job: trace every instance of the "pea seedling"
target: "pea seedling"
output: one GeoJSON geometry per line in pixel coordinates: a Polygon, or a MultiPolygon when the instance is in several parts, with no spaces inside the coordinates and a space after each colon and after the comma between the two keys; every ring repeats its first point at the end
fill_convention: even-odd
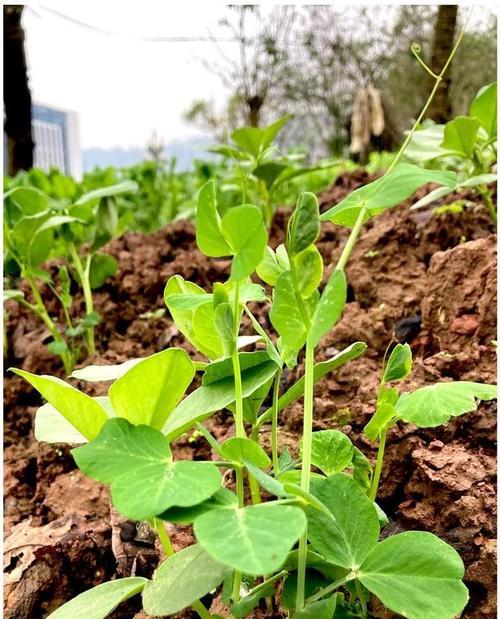
{"type": "Polygon", "coordinates": [[[68,204],[66,200],[53,200],[44,192],[33,187],[14,187],[4,194],[4,237],[6,250],[5,261],[5,271],[15,282],[20,277],[28,282],[33,300],[29,302],[19,288],[4,290],[4,300],[14,299],[41,319],[52,337],[48,349],[61,357],[66,372],[70,373],[79,359],[80,349],[78,338],[84,337],[88,354],[95,354],[94,328],[100,319],[94,309],[92,289],[101,287],[107,277],[116,273],[118,265],[112,255],[97,251],[112,238],[116,231],[117,218],[114,197],[120,193],[134,191],[136,187],[135,183],[127,182],[120,185],[107,187],[84,194],[77,201],[68,204]],[[64,325],[58,325],[56,320],[50,314],[39,290],[38,282],[43,282],[48,286],[62,307],[64,318],[64,325]],[[75,322],[71,317],[72,298],[70,272],[82,287],[85,304],[85,315],[75,322]],[[60,266],[55,280],[48,270],[42,268],[42,264],[51,256],[62,256],[67,263],[60,266]],[[82,244],[90,241],[90,247],[85,256],[81,255],[82,244]]]}
{"type": "Polygon", "coordinates": [[[387,431],[397,422],[410,422],[421,427],[433,427],[476,408],[477,401],[496,398],[496,387],[470,382],[442,382],[400,395],[395,385],[411,372],[411,353],[407,345],[396,345],[383,368],[375,412],[365,429],[366,438],[379,443],[376,469],[340,430],[313,431],[313,385],[327,373],[363,353],[366,346],[358,341],[327,362],[315,363],[315,350],[323,336],[339,321],[346,299],[345,267],[364,222],[400,202],[430,180],[446,185],[455,181],[454,173],[420,169],[408,164],[398,165],[401,150],[384,177],[359,189],[321,217],[315,195],[302,193],[288,224],[285,244],[275,251],[267,246],[266,226],[260,209],[247,203],[230,209],[221,217],[217,208],[215,183],[210,180],[200,191],[197,210],[197,243],[206,256],[232,256],[230,277],[208,292],[176,275],[167,282],[164,299],[177,327],[208,361],[195,364],[184,350],[173,348],[116,366],[92,366],[73,372],[73,377],[89,381],[112,381],[107,397],[93,398],[58,379],[17,370],[47,401],[36,414],[35,435],[39,440],[81,444],[71,451],[78,466],[87,475],[110,486],[113,504],[127,519],[148,521],[156,529],[167,557],[151,579],[132,577],[105,583],[74,598],[50,615],[54,619],[85,616],[91,604],[95,619],[104,618],[123,601],[141,592],[145,613],[165,617],[191,606],[203,619],[213,616],[199,600],[222,585],[222,597],[236,618],[248,616],[264,597],[272,607],[277,583],[282,583],[280,602],[295,618],[367,618],[371,595],[377,597],[385,607],[410,619],[451,619],[463,610],[469,595],[463,582],[464,566],[456,550],[429,532],[409,531],[378,540],[387,518],[376,502],[387,431]],[[353,228],[340,259],[320,294],[323,262],[315,245],[323,218],[353,228]],[[293,460],[287,451],[278,452],[278,412],[302,396],[304,400],[304,423],[299,460],[293,460]],[[174,461],[170,444],[192,429],[202,433],[219,459],[212,461],[174,461]],[[277,341],[263,329],[248,307],[249,302],[268,302],[265,289],[249,279],[255,272],[272,289],[271,322],[279,337],[277,341]],[[233,412],[236,435],[219,444],[202,422],[224,407],[233,412]],[[196,543],[175,554],[163,522],[192,524],[196,543]],[[305,346],[305,375],[282,395],[279,377],[284,366],[293,367],[305,346]],[[271,458],[259,442],[261,427],[272,421],[271,458]],[[240,322],[245,311],[257,335],[240,337],[240,322]],[[235,470],[235,492],[223,485],[220,469],[235,470]],[[196,371],[202,372],[201,385],[185,397],[196,371]],[[239,349],[259,339],[263,349],[245,353],[239,349]],[[249,484],[251,503],[245,501],[245,483],[249,484]],[[262,502],[262,490],[275,499],[262,502]],[[261,413],[262,404],[270,399],[271,407],[261,413]]]}

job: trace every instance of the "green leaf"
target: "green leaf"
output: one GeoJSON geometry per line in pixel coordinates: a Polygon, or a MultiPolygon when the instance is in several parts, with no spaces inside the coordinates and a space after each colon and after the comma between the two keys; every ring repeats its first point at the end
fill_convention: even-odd
{"type": "Polygon", "coordinates": [[[224,442],[221,448],[221,453],[223,457],[238,463],[242,464],[246,461],[249,461],[257,467],[264,468],[270,465],[271,461],[269,457],[260,445],[253,440],[246,438],[230,438],[224,442]]]}
{"type": "Polygon", "coordinates": [[[320,253],[314,244],[310,246],[292,258],[294,262],[297,275],[297,285],[300,295],[304,298],[310,297],[316,290],[321,282],[323,273],[323,261],[320,253]]]}
{"type": "Polygon", "coordinates": [[[269,147],[275,140],[278,134],[286,123],[292,118],[292,114],[287,114],[271,124],[266,126],[263,130],[264,134],[262,144],[263,149],[269,147]]]}
{"type": "Polygon", "coordinates": [[[327,334],[339,319],[343,311],[347,297],[347,284],[345,274],[343,270],[334,270],[320,298],[313,315],[309,332],[307,338],[309,344],[314,347],[318,345],[322,337],[327,334]]]}
{"type": "Polygon", "coordinates": [[[424,169],[412,164],[399,164],[392,172],[352,192],[338,204],[321,215],[321,221],[330,221],[336,224],[350,227],[354,226],[362,207],[366,208],[365,221],[385,210],[399,204],[408,198],[420,187],[428,182],[432,182],[449,187],[454,187],[456,183],[456,176],[453,172],[424,169]]]}
{"type": "Polygon", "coordinates": [[[227,256],[231,254],[231,250],[222,233],[221,228],[221,219],[217,210],[215,180],[209,180],[201,189],[199,193],[196,214],[196,241],[199,248],[206,256],[214,257],[227,256]]]}
{"type": "MultiPolygon", "coordinates": [[[[226,378],[233,378],[234,372],[233,360],[229,357],[214,361],[206,366],[202,379],[202,385],[206,386],[226,378]]],[[[242,352],[238,353],[241,373],[243,374],[248,369],[253,368],[269,361],[269,357],[266,351],[255,351],[251,352],[242,352]]]]}
{"type": "MultiPolygon", "coordinates": [[[[173,440],[195,425],[197,421],[201,421],[216,411],[221,410],[235,401],[234,378],[231,371],[231,374],[214,381],[209,384],[204,384],[186,397],[174,410],[163,427],[163,431],[169,439],[173,440]]],[[[242,393],[244,398],[250,396],[262,385],[270,380],[279,368],[267,355],[263,350],[266,359],[255,365],[245,367],[244,355],[254,353],[240,353],[240,358],[242,382],[242,393]]]]}
{"type": "Polygon", "coordinates": [[[46,403],[37,409],[35,418],[34,435],[36,440],[40,442],[78,444],[86,443],[87,439],[64,417],[50,403],[46,403]]]}
{"type": "Polygon", "coordinates": [[[402,380],[408,376],[412,368],[412,352],[410,346],[407,344],[402,344],[398,343],[391,352],[385,368],[382,381],[387,382],[399,380],[402,380]]]}
{"type": "MultiPolygon", "coordinates": [[[[283,356],[287,365],[293,365],[293,360],[297,353],[304,345],[307,337],[308,327],[305,322],[295,294],[291,272],[288,271],[279,276],[274,292],[273,303],[269,315],[272,324],[281,337],[283,356]]],[[[317,298],[315,294],[308,299],[304,300],[304,306],[310,316],[313,312],[313,307],[317,298]]]]}
{"type": "Polygon", "coordinates": [[[480,125],[478,120],[465,116],[459,116],[445,124],[444,137],[441,147],[457,153],[465,157],[471,157],[477,140],[477,133],[480,125]]]}
{"type": "Polygon", "coordinates": [[[221,303],[214,309],[214,325],[218,335],[222,343],[224,356],[228,357],[232,355],[236,347],[233,319],[233,311],[232,306],[228,303],[221,303]]]}
{"type": "Polygon", "coordinates": [[[464,568],[461,558],[453,548],[432,534],[425,532],[412,531],[392,536],[377,544],[366,558],[358,572],[359,581],[371,592],[378,597],[387,608],[409,619],[452,619],[458,615],[468,602],[468,592],[461,580],[464,575],[464,568]]]}
{"type": "Polygon", "coordinates": [[[368,440],[373,441],[377,439],[381,432],[396,416],[396,412],[393,404],[389,403],[384,403],[377,407],[376,411],[364,429],[364,435],[368,440]]]}
{"type": "Polygon", "coordinates": [[[256,127],[244,127],[236,130],[231,134],[232,141],[245,151],[255,158],[260,154],[262,147],[264,138],[264,134],[263,130],[256,127]]]}
{"type": "Polygon", "coordinates": [[[308,537],[314,550],[322,554],[325,558],[339,566],[355,570],[359,567],[376,543],[380,532],[376,507],[354,480],[342,474],[337,474],[317,483],[313,489],[313,493],[330,511],[334,518],[333,520],[317,510],[308,509],[308,537]]]}
{"type": "Polygon", "coordinates": [[[175,506],[168,509],[158,515],[158,518],[172,523],[191,524],[201,515],[210,511],[226,506],[237,506],[238,500],[236,494],[227,488],[222,487],[208,499],[196,505],[189,507],[179,507],[175,506]]]}
{"type": "Polygon", "coordinates": [[[142,424],[161,429],[170,414],[183,397],[195,374],[195,366],[184,349],[170,348],[152,355],[136,363],[110,387],[109,394],[113,408],[117,417],[123,417],[135,425],[142,424]]]}
{"type": "MultiPolygon", "coordinates": [[[[313,569],[312,570],[310,565],[306,572],[305,587],[305,597],[308,598],[324,587],[331,583],[329,581],[319,570],[313,569]]],[[[288,575],[283,586],[282,599],[282,603],[284,607],[291,610],[295,609],[297,593],[297,574],[295,571],[288,575]]]]}
{"type": "Polygon", "coordinates": [[[165,560],[155,572],[152,580],[147,583],[142,594],[143,602],[143,607],[146,613],[153,616],[162,616],[174,614],[189,606],[218,586],[231,571],[228,567],[219,563],[209,556],[199,544],[194,544],[178,552],[165,560]]]}
{"type": "Polygon", "coordinates": [[[128,180],[120,183],[104,187],[94,190],[82,195],[74,204],[74,206],[78,206],[102,199],[107,197],[119,195],[125,193],[130,193],[138,191],[138,183],[128,180]]]}
{"type": "Polygon", "coordinates": [[[22,291],[18,290],[10,289],[12,290],[3,290],[3,300],[4,302],[10,300],[19,300],[24,298],[24,294],[22,291]]]}
{"type": "Polygon", "coordinates": [[[93,252],[102,247],[111,240],[116,233],[118,222],[118,212],[115,200],[113,197],[103,197],[99,202],[96,213],[96,217],[95,236],[91,248],[93,252]]]}
{"type": "Polygon", "coordinates": [[[485,129],[490,138],[496,136],[497,130],[497,83],[495,82],[482,88],[481,88],[476,97],[471,104],[470,109],[470,115],[477,119],[482,127],[485,129]]]}
{"type": "Polygon", "coordinates": [[[107,419],[106,414],[101,406],[92,398],[58,378],[46,375],[39,376],[23,370],[12,368],[12,371],[26,380],[83,435],[89,440],[95,439],[107,419]]]}
{"type": "Polygon", "coordinates": [[[325,475],[329,476],[335,473],[339,473],[351,464],[354,450],[351,440],[342,432],[335,430],[317,431],[312,433],[312,464],[321,470],[325,475]]]}
{"type": "Polygon", "coordinates": [[[366,493],[371,485],[372,468],[370,462],[362,452],[358,448],[354,446],[354,452],[352,461],[353,467],[353,479],[366,493]]]}
{"type": "Polygon", "coordinates": [[[231,614],[238,619],[242,619],[250,614],[253,609],[257,607],[261,599],[274,596],[275,590],[275,582],[267,582],[269,583],[259,585],[252,591],[248,594],[241,597],[239,601],[231,606],[231,614]]]}
{"type": "Polygon", "coordinates": [[[102,483],[110,484],[113,503],[117,510],[131,520],[143,520],[156,516],[172,506],[191,506],[206,500],[220,488],[221,480],[217,467],[213,463],[185,461],[172,462],[171,453],[168,440],[158,431],[146,425],[134,426],[125,419],[115,417],[107,422],[96,439],[90,443],[72,450],[72,454],[78,466],[85,474],[102,483]]]}
{"type": "Polygon", "coordinates": [[[263,180],[267,188],[270,189],[276,180],[284,170],[286,170],[289,166],[275,162],[266,162],[256,167],[252,172],[253,175],[262,180],[263,180]]]}
{"type": "Polygon", "coordinates": [[[278,262],[275,252],[268,246],[266,246],[263,258],[256,268],[257,275],[266,283],[272,286],[276,284],[278,277],[282,274],[284,270],[278,262]]]}
{"type": "MultiPolygon", "coordinates": [[[[204,290],[192,282],[186,281],[179,275],[175,275],[168,280],[164,292],[164,301],[171,314],[176,326],[179,330],[193,345],[196,349],[209,358],[216,358],[219,352],[219,348],[213,349],[207,347],[201,343],[194,326],[194,315],[200,305],[207,304],[211,304],[213,299],[212,295],[208,295],[204,290]],[[185,304],[180,303],[180,296],[186,296],[187,300],[185,304]],[[193,297],[200,297],[200,302],[199,304],[194,301],[193,297]],[[180,306],[179,310],[176,306],[180,306]]],[[[205,326],[205,330],[210,331],[213,324],[209,322],[205,326]]],[[[218,345],[222,350],[222,344],[218,345]]]]}
{"type": "Polygon", "coordinates": [[[307,604],[300,610],[294,614],[296,619],[332,619],[337,603],[337,594],[336,594],[325,599],[307,604]]]}
{"type": "MultiPolygon", "coordinates": [[[[330,359],[316,364],[314,367],[314,383],[316,383],[324,376],[330,372],[340,367],[349,361],[361,356],[367,348],[366,344],[362,342],[355,342],[339,353],[330,359]]],[[[278,410],[280,411],[291,404],[299,398],[303,396],[304,390],[305,378],[303,376],[281,396],[278,402],[278,410]]]]}
{"type": "Polygon", "coordinates": [[[396,413],[405,421],[421,427],[434,427],[445,423],[453,416],[458,416],[475,410],[477,406],[476,400],[490,400],[497,397],[497,386],[465,381],[444,382],[424,387],[410,393],[403,393],[396,405],[396,413]]]}
{"type": "Polygon", "coordinates": [[[36,242],[38,235],[47,230],[60,227],[64,224],[73,223],[80,223],[84,224],[85,222],[78,218],[66,215],[54,215],[45,220],[37,229],[31,242],[36,242]]]}
{"type": "Polygon", "coordinates": [[[246,158],[245,154],[237,149],[227,145],[217,145],[208,148],[207,151],[210,152],[222,155],[229,158],[238,160],[242,160],[246,158]]]}
{"type": "Polygon", "coordinates": [[[270,573],[280,568],[291,549],[305,529],[306,521],[304,512],[298,507],[268,503],[263,503],[242,508],[234,507],[223,508],[205,514],[196,520],[194,527],[195,536],[208,553],[217,560],[247,574],[258,576],[270,573]]]}
{"type": "Polygon", "coordinates": [[[81,617],[87,619],[103,619],[109,615],[119,604],[127,600],[142,591],[148,581],[146,578],[138,577],[130,577],[106,582],[80,594],[63,605],[49,615],[50,619],[74,619],[81,617]]]}
{"type": "Polygon", "coordinates": [[[287,240],[286,247],[290,256],[294,256],[313,244],[319,235],[320,228],[319,209],[318,201],[314,193],[306,192],[301,194],[296,207],[288,223],[287,240]]]}
{"type": "Polygon", "coordinates": [[[25,216],[35,215],[43,212],[47,212],[50,206],[50,200],[48,195],[42,191],[34,187],[15,187],[4,194],[4,199],[9,198],[15,203],[25,216]]]}
{"type": "Polygon", "coordinates": [[[215,310],[213,304],[202,305],[195,309],[193,313],[192,327],[194,334],[194,340],[197,348],[211,359],[216,359],[224,355],[224,350],[222,341],[215,326],[215,310]]]}
{"type": "Polygon", "coordinates": [[[97,289],[101,287],[109,277],[115,275],[118,269],[118,262],[112,255],[105,253],[97,253],[92,256],[89,274],[89,281],[91,289],[97,289]]]}
{"type": "Polygon", "coordinates": [[[230,247],[233,258],[230,280],[241,281],[252,274],[262,259],[267,242],[267,233],[260,209],[254,206],[245,204],[230,209],[222,219],[221,228],[224,238],[230,247]]]}

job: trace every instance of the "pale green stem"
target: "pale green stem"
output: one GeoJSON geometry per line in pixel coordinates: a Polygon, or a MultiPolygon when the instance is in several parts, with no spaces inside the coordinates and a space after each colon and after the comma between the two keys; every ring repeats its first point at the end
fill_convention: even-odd
{"type": "Polygon", "coordinates": [[[360,601],[363,615],[364,619],[367,615],[368,611],[366,602],[363,591],[361,585],[357,579],[355,581],[355,586],[357,595],[360,601]]]}
{"type": "Polygon", "coordinates": [[[352,229],[349,237],[336,266],[336,270],[344,270],[345,267],[354,247],[359,235],[364,222],[365,217],[367,212],[365,207],[362,207],[356,220],[355,224],[352,229]]]}
{"type": "Polygon", "coordinates": [[[318,591],[313,595],[307,599],[308,604],[319,600],[335,590],[353,579],[353,576],[350,574],[338,580],[323,588],[318,591]]]}
{"type": "MultiPolygon", "coordinates": [[[[76,249],[74,243],[69,243],[69,249],[71,258],[75,269],[80,279],[84,297],[86,313],[88,315],[94,311],[92,292],[89,279],[91,259],[92,259],[91,255],[89,254],[86,259],[86,263],[84,267],[76,249]]],[[[86,331],[86,341],[89,355],[95,354],[94,327],[89,327],[86,331]]]]}
{"type": "Polygon", "coordinates": [[[387,432],[387,428],[384,428],[380,434],[376,465],[370,489],[369,495],[370,499],[374,501],[376,498],[382,469],[383,463],[387,432]]]}
{"type": "MultiPolygon", "coordinates": [[[[243,406],[242,387],[241,372],[237,347],[236,344],[239,332],[240,313],[239,304],[239,282],[236,281],[234,291],[234,309],[233,313],[234,333],[234,350],[232,354],[233,369],[235,388],[235,429],[237,438],[246,438],[243,417],[243,406]]],[[[240,468],[236,470],[236,490],[239,508],[244,507],[244,471],[240,468]]],[[[235,570],[232,595],[233,601],[237,602],[240,598],[241,579],[242,577],[241,572],[235,570]]]]}
{"type": "MultiPolygon", "coordinates": [[[[173,556],[175,553],[169,537],[163,522],[161,519],[156,518],[152,520],[152,525],[158,535],[161,544],[167,558],[173,556]]],[[[198,614],[202,619],[210,619],[211,615],[207,608],[199,601],[191,603],[191,606],[198,614]]]]}
{"type": "Polygon", "coordinates": [[[271,436],[272,450],[272,460],[274,476],[277,477],[279,473],[278,454],[278,408],[279,394],[281,379],[281,370],[279,370],[275,377],[273,388],[272,418],[272,432],[271,436]]]}
{"type": "MultiPolygon", "coordinates": [[[[312,446],[313,408],[314,366],[314,347],[306,342],[305,358],[304,412],[302,446],[302,456],[301,487],[305,492],[309,492],[310,485],[312,446]]],[[[305,589],[305,577],[307,558],[307,530],[305,530],[299,541],[297,583],[296,610],[300,610],[304,607],[305,589]]]]}

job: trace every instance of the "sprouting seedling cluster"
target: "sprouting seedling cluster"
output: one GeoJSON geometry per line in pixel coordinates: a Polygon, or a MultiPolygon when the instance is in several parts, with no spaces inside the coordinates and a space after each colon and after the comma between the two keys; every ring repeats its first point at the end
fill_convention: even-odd
{"type": "Polygon", "coordinates": [[[191,606],[203,619],[212,615],[199,600],[222,585],[221,597],[236,618],[247,616],[265,597],[272,608],[279,591],[281,605],[297,618],[367,617],[372,595],[387,608],[409,619],[452,619],[464,608],[468,598],[462,560],[453,548],[429,532],[411,531],[379,539],[387,518],[376,502],[387,431],[396,423],[407,422],[422,427],[433,427],[476,408],[477,401],[496,398],[496,387],[472,382],[443,382],[401,394],[396,386],[412,369],[411,351],[407,345],[396,345],[384,365],[373,416],[365,428],[366,439],[379,442],[376,468],[345,434],[335,429],[313,432],[313,387],[324,375],[362,354],[367,346],[357,341],[330,360],[315,364],[315,347],[341,316],[346,299],[345,267],[365,221],[410,196],[419,186],[431,181],[447,186],[456,181],[453,174],[399,163],[401,151],[384,177],[356,191],[321,217],[315,195],[301,194],[288,224],[284,246],[271,249],[261,209],[249,204],[238,205],[219,216],[213,180],[200,190],[197,213],[197,244],[207,256],[232,256],[230,277],[207,291],[177,275],[166,282],[165,302],[178,328],[207,361],[195,364],[184,350],[173,348],[116,366],[90,366],[71,374],[82,381],[112,381],[107,397],[93,398],[58,379],[15,369],[48,400],[36,414],[35,435],[39,440],[81,444],[71,451],[82,472],[110,486],[113,505],[131,520],[147,520],[156,529],[167,557],[150,580],[134,576],[103,584],[76,597],[50,615],[55,619],[84,616],[90,603],[97,618],[106,617],[120,602],[142,592],[142,606],[148,614],[164,617],[191,606]],[[352,228],[340,259],[320,292],[324,263],[315,245],[323,219],[352,228]],[[304,397],[304,424],[299,457],[294,460],[287,451],[279,451],[278,418],[281,409],[304,397]],[[203,435],[217,457],[210,461],[174,460],[171,444],[176,438],[195,429],[203,435]],[[225,407],[234,413],[235,436],[219,443],[203,422],[225,407]],[[192,524],[196,543],[175,554],[163,522],[192,524]],[[280,392],[280,375],[284,366],[293,367],[305,347],[305,375],[284,393],[280,392]],[[266,332],[247,306],[251,302],[271,303],[269,315],[276,334],[266,332]],[[272,426],[271,455],[260,444],[260,429],[270,421],[272,426]],[[256,336],[239,336],[243,312],[255,328],[256,336]],[[235,485],[223,484],[221,470],[234,470],[235,485]],[[185,396],[197,372],[201,373],[201,385],[185,396]],[[244,353],[244,346],[258,341],[261,349],[244,353]],[[256,273],[267,286],[267,290],[250,279],[256,273]],[[245,487],[250,489],[250,500],[246,500],[245,487]]]}
{"type": "Polygon", "coordinates": [[[136,184],[130,181],[92,191],[69,203],[64,200],[51,199],[47,193],[34,187],[14,187],[4,194],[4,214],[5,270],[17,287],[4,291],[4,300],[14,299],[36,315],[44,324],[52,338],[48,346],[52,353],[61,356],[66,372],[70,373],[80,358],[82,337],[88,354],[95,354],[94,328],[101,319],[94,309],[92,290],[101,286],[107,278],[116,272],[119,263],[110,255],[99,251],[117,232],[117,215],[115,196],[125,192],[135,191],[136,184]],[[60,305],[64,316],[62,325],[53,317],[40,292],[39,283],[47,285],[60,305]],[[73,292],[73,280],[81,286],[85,303],[85,315],[72,320],[73,292]],[[64,261],[55,277],[41,266],[50,255],[63,257],[64,261]],[[19,287],[19,278],[24,279],[29,285],[31,300],[26,299],[24,293],[19,287]],[[91,245],[83,256],[82,246],[85,242],[91,245]]]}

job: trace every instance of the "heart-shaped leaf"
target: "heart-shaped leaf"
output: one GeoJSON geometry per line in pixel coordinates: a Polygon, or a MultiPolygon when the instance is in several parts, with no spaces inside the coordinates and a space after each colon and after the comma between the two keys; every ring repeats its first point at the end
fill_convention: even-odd
{"type": "Polygon", "coordinates": [[[134,426],[123,418],[114,418],[107,422],[96,439],[90,443],[72,450],[72,454],[78,466],[84,473],[102,483],[110,484],[113,503],[120,512],[132,520],[143,520],[156,516],[172,506],[192,506],[206,500],[220,488],[220,473],[213,463],[185,461],[172,462],[171,453],[168,440],[158,431],[146,425],[134,426]]]}
{"type": "Polygon", "coordinates": [[[403,393],[396,404],[396,413],[405,421],[421,427],[434,427],[447,422],[452,417],[473,411],[477,408],[476,400],[490,400],[497,397],[497,386],[465,381],[444,382],[424,387],[410,393],[403,393]]]}
{"type": "Polygon", "coordinates": [[[320,469],[325,475],[329,476],[342,471],[352,463],[354,448],[352,442],[346,435],[339,431],[335,430],[325,430],[312,433],[312,464],[320,469]]]}
{"type": "Polygon", "coordinates": [[[268,466],[271,462],[270,458],[259,444],[253,440],[246,438],[231,438],[223,443],[221,449],[221,453],[223,457],[242,464],[246,461],[249,461],[257,467],[264,468],[268,466]]]}
{"type": "Polygon", "coordinates": [[[270,573],[280,568],[291,549],[305,529],[306,519],[304,512],[299,507],[269,503],[263,503],[242,508],[234,507],[223,508],[205,514],[195,521],[194,530],[197,539],[210,555],[219,561],[247,574],[258,576],[270,573]]]}
{"type": "Polygon", "coordinates": [[[365,587],[379,598],[386,607],[409,619],[452,619],[460,614],[468,599],[468,591],[461,580],[464,575],[464,567],[461,558],[453,548],[432,534],[425,532],[411,531],[389,537],[376,545],[363,562],[358,572],[358,578],[365,587]]]}

